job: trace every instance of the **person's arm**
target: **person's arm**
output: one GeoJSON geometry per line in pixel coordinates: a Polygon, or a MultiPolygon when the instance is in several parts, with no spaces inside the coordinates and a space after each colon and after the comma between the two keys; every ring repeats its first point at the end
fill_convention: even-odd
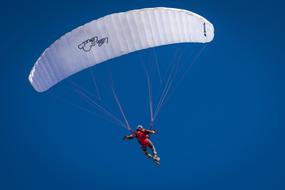
{"type": "Polygon", "coordinates": [[[125,136],[124,136],[123,140],[128,140],[132,139],[136,137],[135,133],[132,133],[132,134],[125,136]]]}
{"type": "Polygon", "coordinates": [[[146,128],[146,132],[149,134],[154,134],[159,133],[155,130],[147,130],[146,128]]]}

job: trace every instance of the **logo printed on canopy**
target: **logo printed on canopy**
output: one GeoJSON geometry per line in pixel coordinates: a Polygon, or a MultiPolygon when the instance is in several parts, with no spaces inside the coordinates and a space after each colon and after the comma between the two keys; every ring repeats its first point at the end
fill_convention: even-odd
{"type": "Polygon", "coordinates": [[[108,43],[108,37],[106,37],[99,39],[99,37],[97,36],[95,36],[91,38],[84,41],[80,44],[79,43],[78,48],[83,50],[83,51],[87,52],[91,51],[92,47],[96,46],[97,44],[99,48],[100,47],[105,43],[108,43]]]}

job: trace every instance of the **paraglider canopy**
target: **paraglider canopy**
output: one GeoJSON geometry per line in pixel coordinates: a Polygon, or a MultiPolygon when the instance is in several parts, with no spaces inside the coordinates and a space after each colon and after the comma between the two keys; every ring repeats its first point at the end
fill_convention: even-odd
{"type": "Polygon", "coordinates": [[[84,25],[79,27],[64,35],[47,48],[38,59],[32,69],[29,76],[29,81],[37,92],[44,92],[65,78],[84,69],[113,58],[136,51],[152,47],[176,43],[184,43],[188,42],[205,43],[212,41],[214,34],[214,27],[209,21],[195,13],[186,10],[170,8],[159,7],[155,8],[147,8],[118,13],[111,14],[90,22],[84,25]]]}

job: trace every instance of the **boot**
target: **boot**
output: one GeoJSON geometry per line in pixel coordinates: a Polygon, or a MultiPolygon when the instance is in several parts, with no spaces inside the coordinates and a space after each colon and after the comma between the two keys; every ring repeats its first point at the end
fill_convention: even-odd
{"type": "Polygon", "coordinates": [[[149,158],[153,158],[153,156],[149,153],[145,153],[145,155],[149,158]]]}
{"type": "Polygon", "coordinates": [[[156,153],[152,158],[156,161],[159,162],[160,160],[160,159],[157,155],[156,153]]]}

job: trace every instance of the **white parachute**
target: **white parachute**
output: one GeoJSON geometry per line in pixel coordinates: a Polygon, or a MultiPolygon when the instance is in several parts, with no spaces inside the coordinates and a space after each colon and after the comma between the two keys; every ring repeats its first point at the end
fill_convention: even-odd
{"type": "Polygon", "coordinates": [[[136,51],[152,47],[170,44],[191,42],[202,43],[210,42],[214,37],[214,27],[209,21],[195,13],[186,10],[170,8],[158,7],[156,8],[147,8],[118,13],[111,14],[90,22],[84,25],[79,27],[64,35],[47,48],[38,59],[32,69],[29,76],[29,80],[36,91],[41,92],[45,91],[67,77],[84,69],[113,58],[136,51]]]}

